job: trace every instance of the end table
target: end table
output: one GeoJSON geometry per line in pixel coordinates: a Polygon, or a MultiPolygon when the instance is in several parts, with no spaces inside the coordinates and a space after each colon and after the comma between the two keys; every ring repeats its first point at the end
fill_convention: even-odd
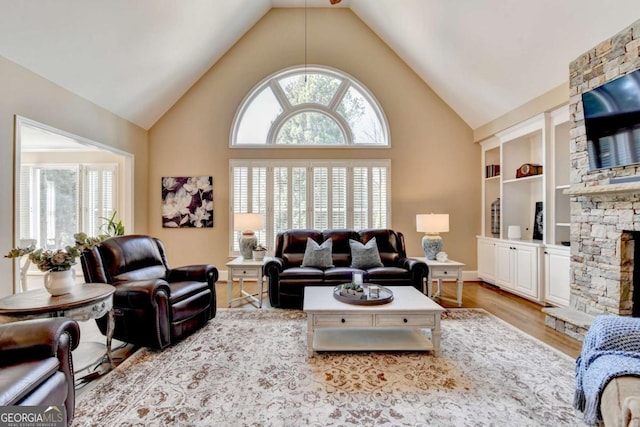
{"type": "Polygon", "coordinates": [[[463,279],[463,268],[465,264],[453,260],[449,260],[445,262],[440,262],[436,260],[430,260],[423,257],[411,257],[414,259],[420,260],[424,262],[428,265],[429,269],[426,285],[426,294],[432,298],[443,298],[441,294],[443,279],[454,279],[457,283],[457,296],[456,301],[458,306],[462,307],[463,279]],[[432,291],[432,281],[437,279],[437,290],[434,294],[432,291]]]}
{"type": "Polygon", "coordinates": [[[262,308],[262,301],[264,289],[263,286],[263,268],[266,261],[262,260],[258,261],[250,259],[245,259],[241,256],[229,262],[226,265],[228,269],[227,290],[228,307],[232,306],[233,302],[238,301],[248,301],[253,304],[256,304],[257,308],[262,308]],[[255,295],[244,290],[244,279],[257,279],[258,291],[255,295]],[[235,279],[239,280],[240,292],[240,297],[233,298],[233,284],[235,279]]]}

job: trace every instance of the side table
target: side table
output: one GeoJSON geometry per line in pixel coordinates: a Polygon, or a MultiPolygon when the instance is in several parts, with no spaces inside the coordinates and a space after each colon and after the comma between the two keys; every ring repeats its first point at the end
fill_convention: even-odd
{"type": "Polygon", "coordinates": [[[78,284],[69,293],[58,296],[52,296],[44,289],[38,289],[11,295],[0,299],[0,323],[6,323],[36,318],[57,317],[66,317],[78,321],[85,321],[102,317],[108,314],[106,345],[98,343],[80,343],[81,350],[76,349],[73,353],[84,356],[74,360],[75,371],[82,371],[95,363],[95,355],[98,350],[100,359],[106,354],[111,370],[114,366],[111,350],[111,344],[115,322],[113,310],[113,295],[116,288],[108,284],[96,283],[89,284],[78,284]]]}
{"type": "Polygon", "coordinates": [[[251,259],[247,260],[240,256],[225,264],[228,269],[227,287],[228,307],[232,306],[233,302],[238,301],[248,301],[253,304],[256,304],[257,308],[262,308],[262,302],[264,289],[263,284],[263,268],[265,264],[265,260],[257,261],[251,259]],[[244,279],[257,279],[258,292],[253,294],[244,290],[244,279]],[[236,279],[239,281],[240,291],[240,297],[233,298],[233,284],[236,279]]]}
{"type": "Polygon", "coordinates": [[[465,264],[453,260],[449,260],[445,262],[440,262],[436,260],[429,260],[424,257],[412,257],[415,259],[423,261],[428,265],[429,269],[426,285],[426,294],[432,298],[441,298],[442,300],[441,294],[443,279],[454,279],[457,283],[457,296],[456,301],[458,306],[462,307],[463,279],[463,269],[465,264]],[[437,279],[437,290],[434,294],[432,291],[432,281],[437,279]]]}

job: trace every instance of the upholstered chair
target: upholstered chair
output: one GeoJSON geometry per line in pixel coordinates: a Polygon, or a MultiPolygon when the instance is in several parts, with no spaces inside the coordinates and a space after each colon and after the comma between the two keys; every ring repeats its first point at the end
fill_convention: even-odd
{"type": "MultiPolygon", "coordinates": [[[[218,270],[212,265],[207,264],[170,268],[162,242],[155,238],[143,235],[129,235],[109,238],[94,248],[86,251],[81,258],[85,281],[89,283],[106,283],[115,285],[114,302],[115,325],[113,338],[137,345],[161,349],[186,336],[206,324],[216,313],[216,300],[215,283],[218,278],[218,270]]],[[[106,316],[96,321],[102,333],[106,335],[107,321],[106,316]]]]}
{"type": "Polygon", "coordinates": [[[68,425],[73,420],[75,404],[75,391],[72,352],[78,345],[80,336],[79,325],[73,320],[61,317],[27,320],[0,325],[0,406],[63,406],[68,425]]]}

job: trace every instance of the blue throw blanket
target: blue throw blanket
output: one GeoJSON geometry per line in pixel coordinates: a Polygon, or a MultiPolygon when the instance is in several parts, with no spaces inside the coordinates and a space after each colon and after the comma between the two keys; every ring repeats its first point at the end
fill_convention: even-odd
{"type": "Polygon", "coordinates": [[[600,409],[600,398],[602,391],[611,379],[620,376],[627,375],[640,376],[640,318],[624,317],[609,315],[602,315],[595,318],[585,337],[580,355],[576,361],[576,390],[574,398],[574,408],[584,412],[584,421],[591,426],[602,421],[600,409]]]}

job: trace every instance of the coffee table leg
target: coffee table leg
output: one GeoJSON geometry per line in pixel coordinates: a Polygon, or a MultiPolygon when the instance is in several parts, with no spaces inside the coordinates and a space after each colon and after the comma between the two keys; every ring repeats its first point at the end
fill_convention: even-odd
{"type": "Polygon", "coordinates": [[[433,348],[433,352],[434,356],[439,356],[440,350],[441,331],[439,325],[435,326],[437,327],[431,329],[432,340],[433,348]]]}
{"type": "Polygon", "coordinates": [[[114,364],[112,356],[112,339],[114,331],[115,325],[115,319],[114,310],[112,307],[108,312],[107,328],[106,345],[106,352],[110,367],[112,369],[114,368],[114,364]]]}
{"type": "Polygon", "coordinates": [[[314,357],[313,341],[314,331],[314,318],[313,314],[308,316],[307,335],[308,353],[310,358],[314,357]]]}

